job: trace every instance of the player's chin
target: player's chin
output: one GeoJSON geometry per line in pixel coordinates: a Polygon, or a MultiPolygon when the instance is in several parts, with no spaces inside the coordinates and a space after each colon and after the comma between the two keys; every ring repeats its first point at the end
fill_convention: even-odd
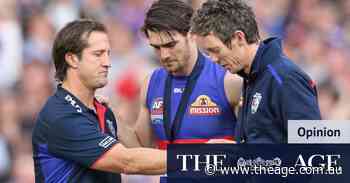
{"type": "Polygon", "coordinates": [[[99,80],[97,83],[96,81],[95,87],[96,89],[105,87],[108,83],[108,80],[106,79],[103,79],[99,80]]]}

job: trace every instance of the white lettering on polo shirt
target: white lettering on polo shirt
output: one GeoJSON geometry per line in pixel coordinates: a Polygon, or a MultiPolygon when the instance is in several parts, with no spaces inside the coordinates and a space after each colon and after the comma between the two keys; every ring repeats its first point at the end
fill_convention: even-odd
{"type": "Polygon", "coordinates": [[[65,98],[65,100],[71,104],[75,109],[76,107],[76,111],[80,113],[82,112],[82,109],[77,103],[70,95],[66,95],[65,98]]]}

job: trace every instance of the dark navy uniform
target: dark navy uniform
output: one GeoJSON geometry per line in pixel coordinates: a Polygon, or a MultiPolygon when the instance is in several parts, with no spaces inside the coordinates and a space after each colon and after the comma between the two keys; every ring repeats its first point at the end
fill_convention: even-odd
{"type": "Polygon", "coordinates": [[[238,74],[244,78],[244,83],[242,95],[243,99],[243,105],[240,111],[239,118],[236,128],[236,135],[239,141],[249,143],[287,143],[287,120],[317,120],[321,119],[317,98],[317,93],[314,82],[296,65],[285,56],[282,52],[281,40],[277,38],[269,38],[261,43],[252,64],[251,70],[249,76],[241,71],[238,74]]]}
{"type": "Polygon", "coordinates": [[[69,182],[89,183],[98,182],[111,182],[116,183],[121,182],[120,174],[106,172],[94,170],[89,168],[106,152],[114,145],[118,142],[116,134],[117,127],[115,118],[111,110],[105,107],[96,101],[94,102],[96,111],[88,108],[82,103],[72,94],[59,85],[56,93],[50,97],[38,116],[32,139],[33,147],[33,155],[35,167],[35,180],[37,183],[46,182],[54,183],[69,182]]]}

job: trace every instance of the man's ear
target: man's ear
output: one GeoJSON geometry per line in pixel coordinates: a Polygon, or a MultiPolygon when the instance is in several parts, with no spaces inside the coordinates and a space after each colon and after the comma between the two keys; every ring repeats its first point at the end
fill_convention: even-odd
{"type": "Polygon", "coordinates": [[[237,31],[235,31],[233,35],[231,40],[234,40],[234,38],[236,39],[238,46],[242,46],[246,44],[247,40],[246,42],[246,36],[244,32],[239,30],[237,31]]]}
{"type": "Polygon", "coordinates": [[[73,68],[77,68],[78,66],[79,59],[78,59],[77,55],[70,52],[65,54],[65,59],[69,66],[73,68]]]}

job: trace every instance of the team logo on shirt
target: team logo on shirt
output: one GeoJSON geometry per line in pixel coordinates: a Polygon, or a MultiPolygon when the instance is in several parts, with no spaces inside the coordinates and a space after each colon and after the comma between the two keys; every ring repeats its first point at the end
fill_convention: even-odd
{"type": "Polygon", "coordinates": [[[191,115],[218,115],[221,113],[220,109],[216,103],[212,101],[210,97],[206,95],[201,95],[197,97],[195,101],[191,104],[190,109],[189,111],[191,115]]]}
{"type": "Polygon", "coordinates": [[[155,99],[154,99],[151,106],[151,118],[152,124],[159,124],[163,122],[163,109],[164,111],[163,102],[163,98],[159,97],[155,99]]]}
{"type": "Polygon", "coordinates": [[[257,112],[260,102],[262,98],[262,97],[261,93],[257,93],[259,92],[255,93],[252,100],[251,109],[251,113],[253,114],[257,112]]]}

